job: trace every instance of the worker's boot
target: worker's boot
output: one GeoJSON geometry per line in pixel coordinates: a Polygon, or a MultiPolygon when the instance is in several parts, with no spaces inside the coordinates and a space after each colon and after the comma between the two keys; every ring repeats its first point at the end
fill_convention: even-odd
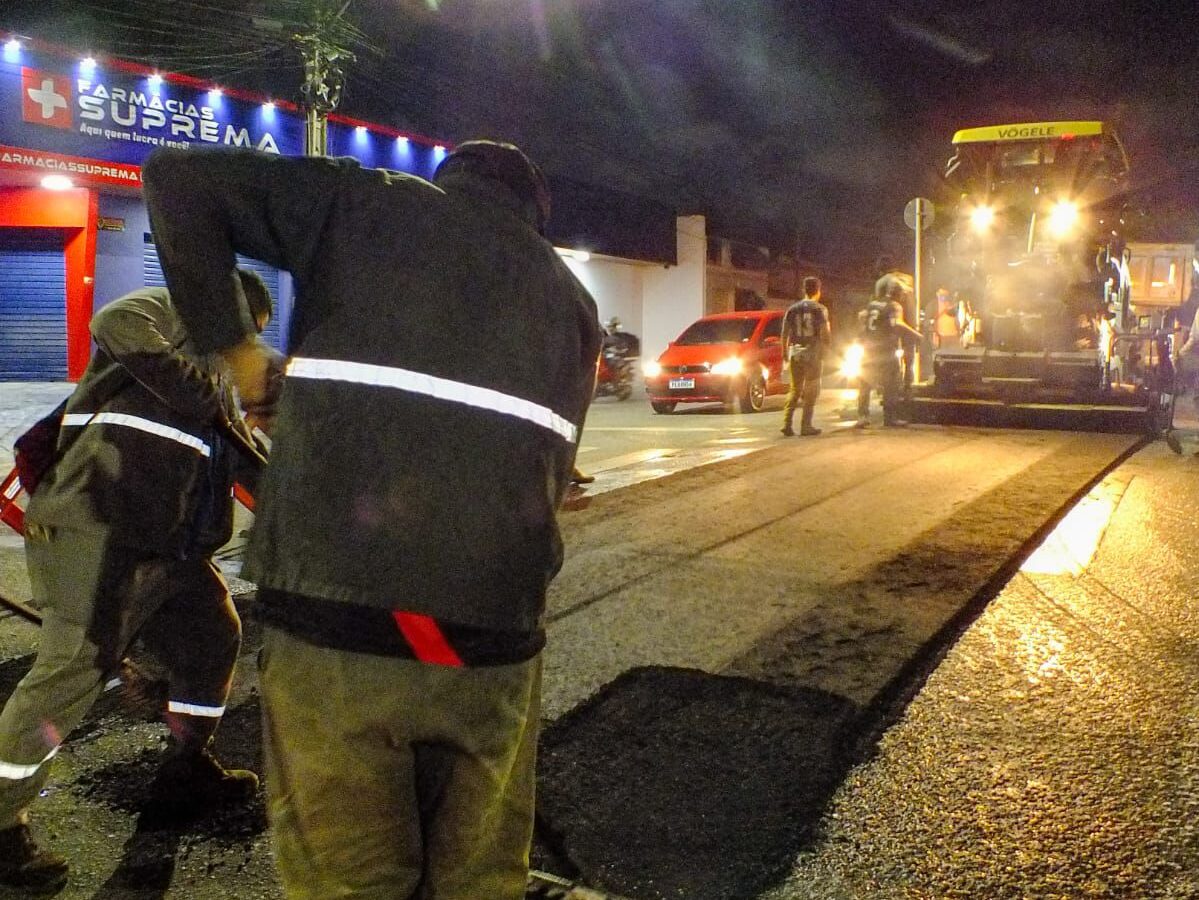
{"type": "Polygon", "coordinates": [[[784,407],[783,422],[779,432],[785,437],[789,437],[795,434],[793,427],[794,407],[789,405],[784,407]]]}
{"type": "Polygon", "coordinates": [[[252,771],[237,769],[226,769],[212,753],[211,740],[201,745],[180,745],[169,750],[151,786],[151,804],[156,811],[165,815],[185,816],[197,814],[217,806],[245,803],[252,799],[258,788],[258,778],[252,771]]]}
{"type": "Polygon", "coordinates": [[[900,412],[904,407],[898,403],[892,403],[883,405],[883,423],[885,427],[906,427],[908,422],[900,418],[900,412]]]}
{"type": "Polygon", "coordinates": [[[28,824],[19,824],[0,831],[0,884],[11,887],[20,888],[29,893],[41,894],[58,892],[66,882],[68,874],[68,863],[64,858],[53,852],[39,848],[33,839],[28,824]]]}
{"type": "Polygon", "coordinates": [[[869,427],[871,423],[868,398],[859,393],[858,402],[857,418],[854,427],[860,429],[869,427]]]}
{"type": "Polygon", "coordinates": [[[802,414],[800,436],[815,436],[822,433],[822,429],[813,426],[812,422],[814,413],[814,409],[805,407],[802,414]]]}

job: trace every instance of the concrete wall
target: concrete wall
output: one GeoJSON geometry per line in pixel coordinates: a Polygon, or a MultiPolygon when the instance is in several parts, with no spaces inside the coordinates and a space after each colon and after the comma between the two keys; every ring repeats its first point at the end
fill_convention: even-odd
{"type": "Polygon", "coordinates": [[[646,264],[604,257],[593,256],[584,262],[567,253],[563,253],[564,261],[596,300],[600,322],[605,323],[614,316],[621,320],[622,329],[640,337],[642,333],[643,291],[643,273],[646,269],[646,264]]]}
{"type": "Polygon", "coordinates": [[[653,359],[689,324],[706,313],[706,222],[703,216],[690,216],[677,219],[677,242],[678,264],[673,266],[596,256],[581,261],[571,250],[560,250],[565,262],[596,300],[600,321],[605,323],[614,316],[620,319],[623,330],[638,336],[642,343],[641,358],[653,359]]]}
{"type": "Polygon", "coordinates": [[[94,306],[97,310],[108,302],[143,286],[143,258],[144,236],[150,229],[147,211],[140,197],[101,193],[98,199],[98,216],[106,218],[124,220],[124,231],[98,230],[96,238],[96,262],[94,306]]]}
{"type": "Polygon", "coordinates": [[[736,294],[739,289],[752,291],[762,298],[768,308],[775,308],[785,305],[783,300],[772,300],[769,296],[769,272],[757,271],[710,264],[707,268],[707,283],[705,309],[705,314],[709,315],[735,311],[736,294]]]}
{"type": "Polygon", "coordinates": [[[704,216],[679,216],[677,226],[678,265],[669,267],[653,267],[643,270],[642,359],[655,359],[687,325],[705,314],[707,255],[706,222],[704,216]]]}

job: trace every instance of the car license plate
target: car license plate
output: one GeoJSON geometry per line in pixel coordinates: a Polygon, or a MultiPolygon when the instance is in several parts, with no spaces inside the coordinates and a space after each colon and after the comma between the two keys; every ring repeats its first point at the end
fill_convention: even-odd
{"type": "Polygon", "coordinates": [[[669,389],[693,389],[695,386],[695,380],[692,378],[678,378],[669,380],[669,389]]]}

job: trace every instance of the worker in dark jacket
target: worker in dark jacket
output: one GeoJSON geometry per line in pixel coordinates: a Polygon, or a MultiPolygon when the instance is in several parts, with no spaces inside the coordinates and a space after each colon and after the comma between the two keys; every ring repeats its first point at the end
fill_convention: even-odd
{"type": "Polygon", "coordinates": [[[857,429],[870,426],[870,400],[872,389],[881,391],[884,426],[892,427],[906,425],[898,418],[901,401],[901,362],[903,342],[919,338],[919,333],[905,322],[902,301],[905,288],[899,280],[893,280],[884,287],[885,295],[871,300],[859,315],[861,329],[860,340],[864,350],[861,373],[859,380],[857,429]]]}
{"type": "Polygon", "coordinates": [[[916,362],[919,349],[919,333],[922,327],[920,320],[921,313],[916,302],[913,276],[900,270],[892,257],[884,254],[875,261],[877,276],[872,299],[883,302],[893,301],[899,304],[903,318],[909,328],[900,335],[901,349],[902,401],[909,402],[915,378],[916,362]],[[909,314],[915,318],[909,323],[905,321],[909,314]]]}
{"type": "MultiPolygon", "coordinates": [[[[38,657],[0,713],[0,883],[38,889],[53,888],[65,880],[68,863],[55,853],[38,848],[28,833],[28,808],[45,783],[60,741],[77,726],[102,690],[117,683],[123,657],[136,638],[169,669],[169,694],[163,715],[170,729],[170,744],[151,791],[162,812],[189,812],[203,805],[250,798],[258,785],[254,773],[223,768],[208,747],[222,714],[240,644],[240,621],[212,555],[232,536],[232,484],[240,466],[226,435],[233,429],[249,440],[219,355],[200,353],[190,341],[165,288],[144,288],[105,305],[91,320],[97,350],[66,406],[56,462],[39,483],[26,511],[26,552],[34,599],[44,611],[38,657]]],[[[252,328],[265,326],[271,299],[261,279],[249,272],[229,273],[246,299],[252,328]]]]}
{"type": "Polygon", "coordinates": [[[602,334],[594,302],[542,235],[550,198],[540,171],[513,145],[472,140],[444,159],[432,180],[361,167],[351,159],[286,158],[248,151],[158,151],[144,167],[146,194],[166,276],[189,328],[205,350],[221,351],[233,367],[242,399],[268,414],[281,380],[269,467],[261,489],[244,573],[257,583],[267,629],[260,659],[268,810],[283,889],[288,898],[371,897],[523,899],[534,813],[533,783],[547,586],[562,564],[563,548],[555,515],[570,482],[580,432],[592,395],[602,334]],[[281,379],[271,378],[279,363],[252,332],[230,273],[236,251],[290,270],[298,285],[289,359],[281,379]]]}

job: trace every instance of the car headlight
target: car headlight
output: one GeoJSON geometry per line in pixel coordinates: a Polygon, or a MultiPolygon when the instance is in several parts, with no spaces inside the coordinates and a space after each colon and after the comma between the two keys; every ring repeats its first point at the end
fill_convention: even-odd
{"type": "Polygon", "coordinates": [[[847,379],[858,379],[862,373],[862,366],[865,350],[862,344],[855,342],[846,349],[840,369],[840,374],[847,379]]]}
{"type": "Polygon", "coordinates": [[[661,374],[662,368],[661,364],[655,360],[645,360],[642,366],[644,375],[648,377],[656,377],[661,374]]]}
{"type": "Polygon", "coordinates": [[[1054,237],[1061,238],[1069,235],[1074,228],[1079,218],[1079,210],[1075,203],[1068,201],[1059,201],[1051,208],[1048,219],[1048,225],[1050,232],[1054,237]]]}
{"type": "Polygon", "coordinates": [[[743,368],[741,359],[733,357],[720,361],[712,366],[711,371],[714,374],[724,376],[733,376],[741,374],[743,368]]]}

